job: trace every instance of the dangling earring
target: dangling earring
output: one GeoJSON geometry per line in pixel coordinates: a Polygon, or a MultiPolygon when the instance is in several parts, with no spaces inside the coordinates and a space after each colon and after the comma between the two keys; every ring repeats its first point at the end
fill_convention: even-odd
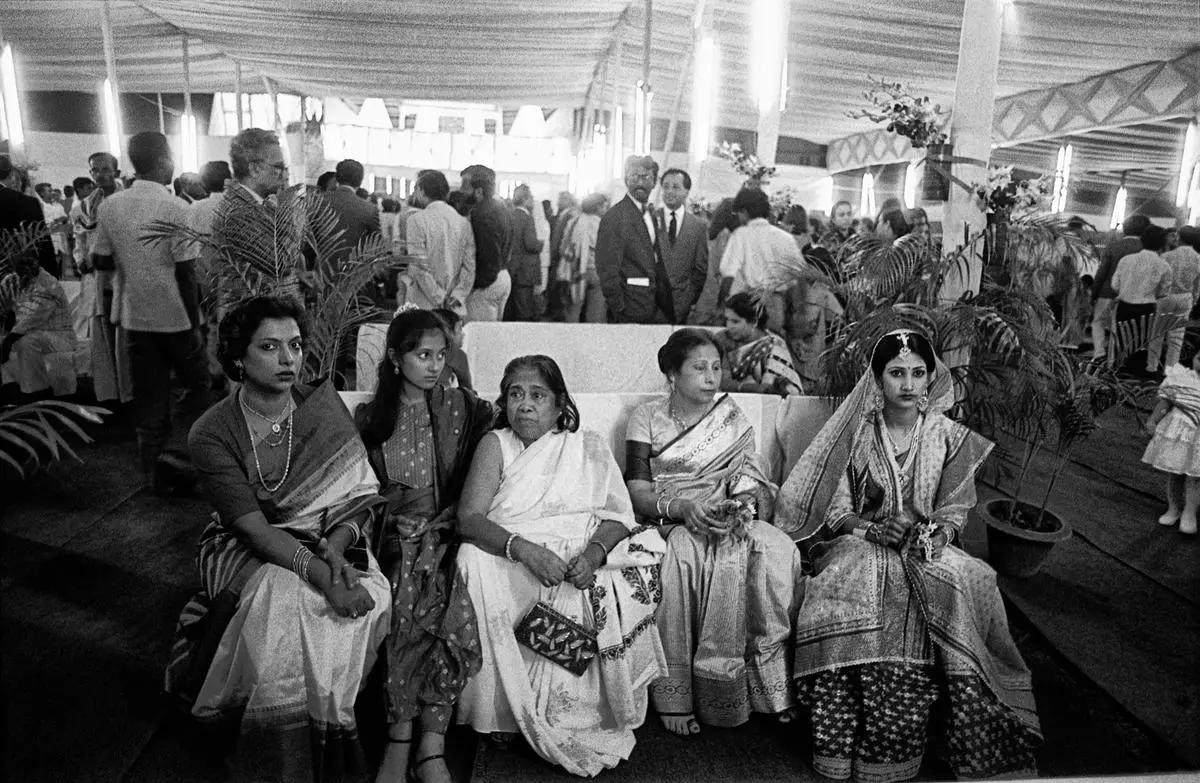
{"type": "Polygon", "coordinates": [[[394,373],[397,377],[401,375],[401,370],[398,364],[394,365],[394,373]]]}
{"type": "Polygon", "coordinates": [[[926,413],[929,403],[929,399],[928,392],[924,392],[919,399],[917,404],[918,410],[922,413],[926,413]]]}
{"type": "Polygon", "coordinates": [[[243,363],[239,361],[234,363],[238,371],[238,381],[243,380],[245,375],[244,367],[243,363]]]}

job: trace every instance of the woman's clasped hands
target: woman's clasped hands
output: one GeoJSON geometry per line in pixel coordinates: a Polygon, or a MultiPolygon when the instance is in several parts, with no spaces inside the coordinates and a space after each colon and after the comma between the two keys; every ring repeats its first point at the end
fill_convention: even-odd
{"type": "Polygon", "coordinates": [[[322,538],[318,544],[317,555],[329,566],[330,576],[328,584],[323,592],[330,606],[339,616],[354,619],[366,615],[375,607],[375,603],[366,589],[359,582],[357,569],[346,560],[343,553],[336,548],[330,546],[327,539],[322,538]]]}

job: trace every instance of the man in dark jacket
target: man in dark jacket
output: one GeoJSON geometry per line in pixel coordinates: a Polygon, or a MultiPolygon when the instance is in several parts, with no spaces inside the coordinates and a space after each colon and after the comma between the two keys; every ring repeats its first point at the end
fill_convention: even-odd
{"type": "Polygon", "coordinates": [[[625,183],[629,193],[603,216],[599,227],[596,249],[596,266],[609,311],[609,321],[616,323],[673,323],[674,309],[671,285],[659,251],[659,238],[663,234],[658,213],[650,206],[650,194],[657,182],[658,164],[650,157],[629,156],[625,165],[625,183]]]}
{"type": "MultiPolygon", "coordinates": [[[[39,200],[22,192],[24,177],[23,172],[15,166],[7,155],[0,155],[0,232],[9,233],[24,227],[45,223],[44,214],[39,200]]],[[[54,248],[48,233],[37,244],[36,249],[39,265],[57,279],[60,274],[54,248]]]]}
{"type": "Polygon", "coordinates": [[[537,239],[536,226],[532,213],[533,209],[540,208],[527,185],[521,185],[515,189],[513,197],[512,227],[513,251],[509,269],[512,280],[512,290],[504,314],[504,321],[537,321],[539,314],[535,291],[543,285],[540,255],[545,241],[537,239]]]}
{"type": "Polygon", "coordinates": [[[468,214],[474,235],[476,258],[474,287],[466,299],[467,321],[499,321],[504,311],[513,284],[508,267],[512,247],[510,219],[506,207],[495,199],[495,172],[486,166],[473,165],[461,171],[463,202],[471,205],[468,214]]]}

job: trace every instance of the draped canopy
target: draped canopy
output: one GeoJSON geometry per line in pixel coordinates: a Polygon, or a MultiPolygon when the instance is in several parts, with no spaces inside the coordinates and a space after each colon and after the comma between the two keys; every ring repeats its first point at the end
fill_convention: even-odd
{"type": "MultiPolygon", "coordinates": [[[[123,91],[179,91],[184,86],[180,34],[190,35],[191,85],[196,92],[234,89],[234,60],[241,63],[248,88],[259,89],[259,75],[273,78],[282,90],[317,96],[369,96],[569,107],[608,104],[604,74],[628,91],[641,74],[645,4],[639,0],[550,0],[540,3],[482,0],[111,0],[118,75],[123,91]]],[[[868,75],[907,80],[915,90],[949,106],[953,97],[963,0],[880,3],[875,0],[791,0],[788,89],[781,133],[821,143],[872,128],[866,121],[847,119],[844,111],[860,106],[868,75]]],[[[1148,61],[1172,59],[1197,46],[1197,0],[1018,0],[1007,7],[997,93],[998,97],[1067,82],[1148,61]]],[[[105,74],[98,0],[0,0],[0,33],[16,45],[27,89],[92,91],[105,74]]],[[[754,4],[748,0],[707,0],[705,18],[718,40],[721,79],[715,124],[753,130],[757,121],[750,94],[750,17],[754,4]]],[[[689,52],[697,0],[654,0],[651,69],[656,115],[670,115],[678,89],[683,88],[682,116],[686,121],[690,97],[689,52]]]]}

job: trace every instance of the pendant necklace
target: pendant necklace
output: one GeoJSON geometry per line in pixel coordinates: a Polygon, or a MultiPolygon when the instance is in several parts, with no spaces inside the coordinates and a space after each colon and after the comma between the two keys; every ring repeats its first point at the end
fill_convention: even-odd
{"type": "Polygon", "coordinates": [[[264,421],[270,425],[272,434],[280,435],[285,419],[290,423],[290,416],[293,406],[289,395],[285,408],[278,419],[273,419],[253,408],[244,400],[244,394],[239,392],[238,398],[240,403],[244,410],[264,421]]]}
{"type": "MultiPolygon", "coordinates": [[[[273,493],[280,489],[286,481],[289,474],[293,442],[293,433],[292,420],[293,408],[290,399],[286,411],[287,448],[283,475],[275,486],[269,486],[262,472],[260,457],[258,452],[253,428],[249,420],[246,421],[256,470],[260,484],[266,492],[273,493]]],[[[239,401],[244,409],[274,424],[272,420],[258,412],[246,404],[240,391],[238,392],[239,401]]],[[[283,428],[273,428],[277,432],[283,428]]]]}

